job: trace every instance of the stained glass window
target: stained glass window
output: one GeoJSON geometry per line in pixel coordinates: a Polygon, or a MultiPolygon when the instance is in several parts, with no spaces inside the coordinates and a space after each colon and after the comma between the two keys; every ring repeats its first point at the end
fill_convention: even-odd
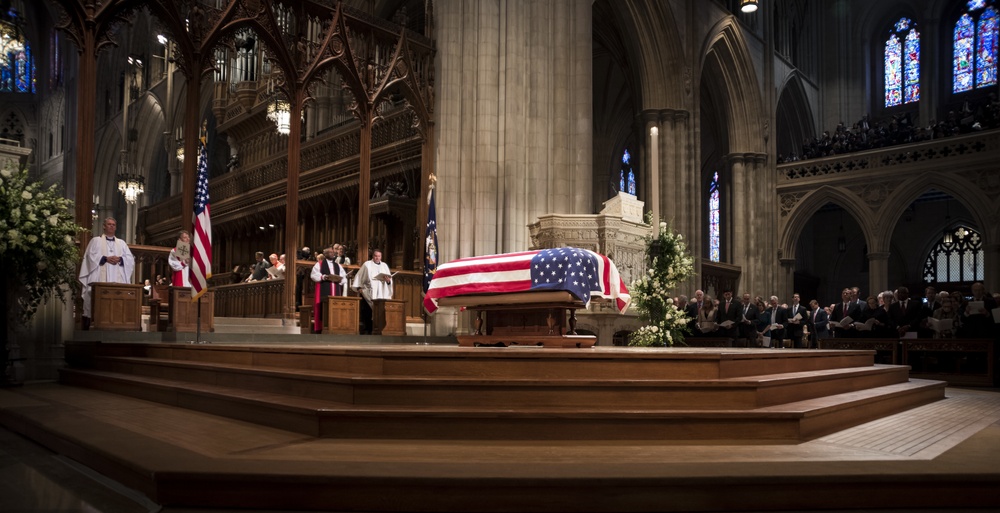
{"type": "Polygon", "coordinates": [[[903,17],[893,25],[893,31],[886,41],[884,53],[885,69],[885,106],[889,107],[918,101],[920,94],[920,63],[920,36],[911,20],[903,17]]]}
{"type": "Polygon", "coordinates": [[[709,185],[709,255],[710,260],[714,262],[719,262],[721,257],[720,240],[721,242],[721,229],[720,194],[719,173],[716,171],[713,175],[712,179],[709,185]]]}
{"type": "Polygon", "coordinates": [[[36,75],[35,64],[30,44],[25,43],[20,51],[8,53],[4,65],[0,66],[0,92],[36,93],[36,75]]]}
{"type": "Polygon", "coordinates": [[[951,230],[933,247],[925,261],[923,277],[926,283],[939,282],[957,283],[962,282],[969,283],[984,280],[984,251],[982,237],[977,231],[969,227],[962,226],[951,230]]]}
{"type": "Polygon", "coordinates": [[[631,156],[627,148],[623,153],[621,161],[621,167],[619,175],[619,186],[618,190],[632,195],[636,195],[636,179],[635,174],[631,165],[631,156]]]}
{"type": "Polygon", "coordinates": [[[971,16],[966,13],[957,21],[954,33],[954,50],[953,65],[954,81],[953,92],[956,93],[971,90],[973,86],[972,63],[972,52],[974,36],[974,27],[971,16]]]}
{"type": "Polygon", "coordinates": [[[919,33],[915,30],[910,30],[905,40],[905,68],[904,81],[905,85],[904,94],[904,103],[909,103],[918,101],[920,97],[920,87],[919,83],[920,75],[920,66],[919,62],[920,54],[920,46],[919,33]]]}
{"type": "Polygon", "coordinates": [[[902,84],[901,61],[901,45],[896,35],[892,34],[886,43],[885,48],[885,103],[886,107],[898,105],[902,103],[902,84]]]}
{"type": "Polygon", "coordinates": [[[959,18],[955,26],[953,40],[953,92],[958,93],[997,84],[998,18],[997,10],[992,6],[986,7],[986,0],[973,0],[968,3],[968,11],[959,18]]]}
{"type": "Polygon", "coordinates": [[[997,65],[996,61],[998,48],[998,12],[991,7],[986,9],[980,17],[976,27],[978,36],[976,56],[976,87],[987,87],[997,83],[997,65]]]}

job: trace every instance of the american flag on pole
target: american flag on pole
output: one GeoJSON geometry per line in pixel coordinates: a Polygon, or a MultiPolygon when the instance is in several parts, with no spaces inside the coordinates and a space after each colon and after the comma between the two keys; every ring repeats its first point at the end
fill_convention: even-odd
{"type": "Polygon", "coordinates": [[[435,179],[432,173],[428,205],[428,218],[426,230],[425,245],[423,292],[426,294],[437,269],[438,257],[439,256],[436,223],[435,198],[434,200],[435,184],[435,179]]]}
{"type": "Polygon", "coordinates": [[[208,280],[211,276],[212,240],[208,178],[208,161],[206,143],[202,137],[198,158],[198,175],[193,215],[194,228],[193,241],[191,252],[192,262],[190,269],[190,279],[193,291],[191,299],[196,300],[208,289],[208,280]]]}
{"type": "Polygon", "coordinates": [[[559,248],[459,259],[438,266],[424,299],[424,307],[430,313],[436,312],[438,298],[467,295],[512,293],[517,292],[562,290],[568,292],[586,304],[595,296],[613,301],[619,312],[625,312],[630,302],[630,294],[614,263],[604,255],[580,248],[565,247],[559,248]]]}

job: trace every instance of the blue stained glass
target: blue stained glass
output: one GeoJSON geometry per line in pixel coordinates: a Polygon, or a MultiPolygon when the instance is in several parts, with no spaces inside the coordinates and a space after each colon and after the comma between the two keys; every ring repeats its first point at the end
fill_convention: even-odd
{"type": "Polygon", "coordinates": [[[888,107],[898,105],[902,102],[902,80],[901,57],[901,45],[896,35],[892,34],[886,42],[884,55],[885,59],[885,106],[888,107]]]}
{"type": "Polygon", "coordinates": [[[896,31],[901,32],[906,30],[909,28],[911,20],[903,16],[894,26],[896,31]]]}
{"type": "Polygon", "coordinates": [[[953,62],[953,75],[954,79],[953,92],[957,93],[971,90],[973,86],[973,72],[972,68],[973,58],[974,26],[970,14],[964,14],[959,19],[954,29],[953,44],[954,53],[953,62]]]}
{"type": "Polygon", "coordinates": [[[719,175],[716,171],[709,186],[709,243],[710,261],[719,262],[721,256],[720,245],[721,233],[720,198],[719,175]]]}
{"type": "Polygon", "coordinates": [[[618,191],[625,192],[634,196],[636,195],[636,180],[634,171],[630,164],[631,160],[631,156],[628,150],[625,149],[621,158],[622,165],[619,174],[619,180],[618,191]]]}
{"type": "Polygon", "coordinates": [[[11,52],[7,54],[6,65],[0,67],[0,92],[10,92],[33,93],[36,91],[35,77],[36,73],[34,61],[30,45],[26,43],[24,49],[18,52],[11,52]]]}
{"type": "Polygon", "coordinates": [[[971,10],[976,10],[982,8],[985,4],[985,0],[969,0],[968,4],[968,10],[973,11],[971,10]]]}
{"type": "Polygon", "coordinates": [[[995,85],[997,81],[997,57],[998,15],[996,10],[991,7],[982,12],[977,25],[978,41],[976,51],[976,88],[995,85]]]}
{"type": "Polygon", "coordinates": [[[913,28],[906,37],[905,46],[905,53],[906,57],[905,68],[905,95],[904,102],[907,103],[915,102],[919,100],[920,87],[919,83],[920,73],[920,39],[917,31],[913,28]]]}

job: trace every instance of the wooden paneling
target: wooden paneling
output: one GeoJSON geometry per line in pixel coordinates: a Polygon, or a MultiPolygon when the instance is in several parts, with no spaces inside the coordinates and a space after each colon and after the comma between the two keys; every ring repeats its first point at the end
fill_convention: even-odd
{"type": "Polygon", "coordinates": [[[323,324],[322,332],[325,334],[351,334],[355,335],[359,333],[359,326],[360,298],[347,296],[329,296],[324,298],[322,303],[324,315],[322,320],[323,324]]]}
{"type": "Polygon", "coordinates": [[[92,288],[92,319],[91,330],[102,330],[141,331],[142,300],[143,290],[142,285],[134,284],[104,283],[93,283],[92,288]]]}

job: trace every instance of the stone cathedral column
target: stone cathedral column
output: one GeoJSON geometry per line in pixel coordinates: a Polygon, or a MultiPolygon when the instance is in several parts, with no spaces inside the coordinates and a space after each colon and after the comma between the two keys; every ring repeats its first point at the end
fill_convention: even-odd
{"type": "Polygon", "coordinates": [[[436,126],[437,217],[439,244],[443,260],[476,255],[524,250],[532,244],[527,225],[548,213],[587,214],[594,213],[592,159],[593,130],[591,0],[497,0],[486,2],[440,0],[434,3],[437,41],[436,126]]]}
{"type": "MultiPolygon", "coordinates": [[[[746,291],[752,294],[769,295],[773,293],[790,297],[792,285],[792,275],[784,276],[777,282],[769,270],[774,268],[774,260],[777,254],[776,205],[772,187],[767,187],[769,171],[766,165],[766,155],[754,153],[728,154],[725,159],[732,177],[728,184],[731,189],[729,206],[730,211],[723,222],[731,225],[723,230],[728,236],[729,262],[742,268],[739,286],[741,292],[746,291]],[[787,276],[788,284],[782,282],[787,276]],[[759,186],[764,181],[764,187],[759,186]]],[[[794,265],[794,255],[783,255],[787,259],[791,259],[794,265]]]]}
{"type": "Polygon", "coordinates": [[[869,261],[869,294],[873,294],[890,289],[888,281],[888,261],[891,253],[887,251],[871,251],[866,256],[869,261]]]}
{"type": "MultiPolygon", "coordinates": [[[[696,258],[696,273],[700,272],[699,259],[703,248],[701,215],[704,204],[698,176],[700,172],[695,162],[690,124],[690,116],[687,111],[671,109],[647,109],[641,113],[640,118],[644,123],[647,144],[651,139],[648,135],[651,128],[656,127],[658,148],[657,169],[648,171],[657,174],[659,184],[655,192],[660,218],[671,225],[674,231],[683,234],[690,253],[696,258]]],[[[687,283],[679,284],[679,293],[688,294],[699,287],[700,280],[696,275],[687,283]]],[[[652,194],[647,198],[647,206],[652,205],[652,194]]],[[[652,186],[652,179],[645,181],[652,186]]]]}

